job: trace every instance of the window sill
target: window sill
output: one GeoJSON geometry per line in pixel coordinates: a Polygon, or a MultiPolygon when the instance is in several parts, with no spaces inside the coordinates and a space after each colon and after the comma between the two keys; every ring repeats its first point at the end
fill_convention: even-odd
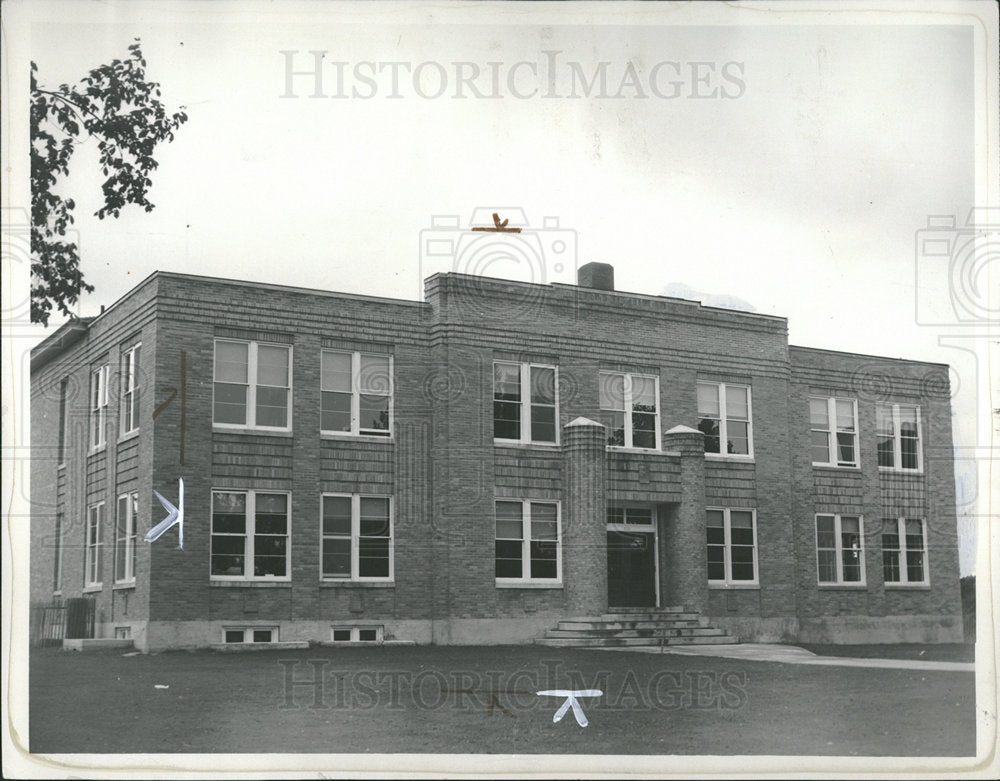
{"type": "Polygon", "coordinates": [[[754,455],[729,455],[714,453],[707,453],[706,451],[705,456],[706,460],[722,462],[743,463],[754,463],[754,455]]]}
{"type": "Polygon", "coordinates": [[[929,583],[884,583],[885,590],[921,591],[930,591],[931,587],[929,583]]]}
{"type": "Polygon", "coordinates": [[[760,590],[760,583],[735,583],[709,582],[708,587],[711,590],[729,591],[730,590],[760,590]]]}
{"type": "Polygon", "coordinates": [[[543,582],[539,581],[531,582],[521,582],[495,581],[496,588],[501,589],[563,589],[563,582],[543,582]]]}
{"type": "Polygon", "coordinates": [[[209,586],[213,588],[291,588],[292,584],[289,578],[284,580],[210,580],[209,586]]]}
{"type": "Polygon", "coordinates": [[[560,447],[560,443],[544,442],[522,442],[511,440],[502,440],[494,439],[493,443],[495,447],[500,447],[518,449],[528,449],[544,451],[557,451],[560,447]]]}
{"type": "Polygon", "coordinates": [[[833,583],[829,584],[817,584],[817,588],[822,591],[833,591],[838,590],[859,592],[867,590],[868,586],[864,583],[858,584],[850,584],[833,583]]]}
{"type": "Polygon", "coordinates": [[[89,449],[87,455],[88,458],[102,453],[106,450],[106,444],[103,444],[97,447],[89,449]]]}
{"type": "Polygon", "coordinates": [[[834,464],[813,462],[812,465],[814,469],[818,469],[836,471],[842,472],[845,471],[860,473],[861,469],[859,465],[838,465],[834,464]]]}
{"type": "Polygon", "coordinates": [[[341,581],[333,580],[321,580],[319,584],[321,588],[395,588],[395,581],[361,581],[345,580],[341,581]]]}
{"type": "Polygon", "coordinates": [[[138,438],[139,433],[139,429],[138,428],[121,435],[117,440],[117,444],[121,444],[130,440],[138,438]]]}
{"type": "Polygon", "coordinates": [[[880,474],[889,474],[910,475],[923,476],[923,469],[907,469],[892,467],[879,466],[878,469],[880,474]]]}
{"type": "Polygon", "coordinates": [[[295,435],[291,429],[268,429],[241,427],[230,427],[213,424],[212,430],[213,434],[217,433],[271,437],[291,438],[295,435]]]}
{"type": "Polygon", "coordinates": [[[124,590],[135,589],[136,585],[135,581],[134,580],[126,582],[116,583],[112,587],[115,591],[124,590]]]}
{"type": "Polygon", "coordinates": [[[370,442],[393,443],[395,439],[391,436],[383,436],[367,434],[358,434],[334,432],[326,432],[320,431],[320,439],[327,441],[353,441],[370,442]]]}
{"type": "Polygon", "coordinates": [[[657,448],[641,448],[607,445],[605,449],[609,452],[630,453],[658,455],[663,455],[665,452],[657,448]]]}
{"type": "Polygon", "coordinates": [[[84,594],[93,593],[97,593],[103,591],[103,584],[96,584],[83,587],[82,592],[80,592],[84,594]]]}

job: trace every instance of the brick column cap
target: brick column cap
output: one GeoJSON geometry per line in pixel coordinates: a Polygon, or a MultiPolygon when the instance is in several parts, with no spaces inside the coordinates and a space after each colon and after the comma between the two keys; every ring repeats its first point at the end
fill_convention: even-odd
{"type": "Polygon", "coordinates": [[[564,428],[583,426],[599,427],[603,429],[603,424],[581,416],[564,425],[564,428]]]}
{"type": "Polygon", "coordinates": [[[686,433],[703,433],[698,430],[684,425],[678,425],[665,432],[665,434],[686,433]]]}

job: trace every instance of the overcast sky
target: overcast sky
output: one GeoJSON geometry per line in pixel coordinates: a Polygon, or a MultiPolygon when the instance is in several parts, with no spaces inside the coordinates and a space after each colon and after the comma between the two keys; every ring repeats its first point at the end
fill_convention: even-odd
{"type": "MultiPolygon", "coordinates": [[[[421,277],[438,270],[476,271],[468,256],[428,258],[429,229],[454,214],[465,228],[476,208],[507,207],[501,217],[523,210],[530,228],[544,228],[533,239],[544,257],[538,264],[499,263],[491,272],[534,281],[573,281],[575,266],[594,260],[613,264],[619,290],[699,297],[787,317],[792,344],[949,363],[954,367],[956,445],[974,448],[981,383],[973,353],[938,343],[947,326],[921,324],[916,282],[922,268],[921,304],[935,321],[953,319],[946,281],[915,260],[916,235],[931,215],[955,215],[961,226],[977,198],[974,28],[939,14],[932,26],[895,13],[864,18],[818,14],[650,5],[628,11],[572,5],[461,9],[427,5],[405,13],[396,6],[178,4],[75,4],[32,23],[26,49],[45,86],[77,81],[98,64],[125,55],[132,38],[141,38],[150,78],[161,83],[165,103],[190,114],[173,143],[158,149],[150,215],[133,208],[116,221],[92,218],[101,198],[94,141],[80,146],[63,191],[75,197],[83,273],[97,290],[83,299],[79,314],[92,315],[158,269],[404,298],[421,297],[421,277]],[[314,51],[322,52],[322,86],[313,78],[314,51]]],[[[961,511],[972,515],[977,479],[968,462],[959,464],[961,511]]],[[[963,532],[962,573],[973,569],[971,518],[963,532]]]]}

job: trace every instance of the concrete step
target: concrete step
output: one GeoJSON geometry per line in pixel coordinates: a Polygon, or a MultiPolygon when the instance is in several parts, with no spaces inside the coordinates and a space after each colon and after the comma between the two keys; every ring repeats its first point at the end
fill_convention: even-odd
{"type": "Polygon", "coordinates": [[[547,631],[545,637],[584,637],[599,638],[610,637],[651,638],[702,637],[717,636],[727,634],[721,629],[710,627],[693,627],[691,628],[665,628],[629,630],[602,629],[576,630],[556,629],[547,631]]]}
{"type": "Polygon", "coordinates": [[[621,630],[657,629],[680,628],[695,628],[703,625],[700,619],[696,618],[672,621],[668,620],[637,620],[633,621],[617,620],[580,620],[572,619],[558,621],[558,628],[566,630],[587,630],[598,629],[621,630]]]}
{"type": "Polygon", "coordinates": [[[648,638],[642,637],[551,637],[535,638],[535,644],[550,647],[650,647],[710,644],[714,645],[723,644],[734,644],[738,642],[733,636],[723,635],[696,637],[648,638]]]}
{"type": "Polygon", "coordinates": [[[661,613],[650,611],[635,612],[613,613],[602,614],[599,619],[603,621],[670,621],[697,620],[701,615],[695,611],[680,611],[665,613],[661,613]]]}
{"type": "Polygon", "coordinates": [[[675,606],[653,607],[646,606],[638,607],[620,607],[614,606],[609,608],[609,613],[617,614],[624,613],[652,613],[665,614],[683,612],[692,612],[683,606],[675,606]]]}

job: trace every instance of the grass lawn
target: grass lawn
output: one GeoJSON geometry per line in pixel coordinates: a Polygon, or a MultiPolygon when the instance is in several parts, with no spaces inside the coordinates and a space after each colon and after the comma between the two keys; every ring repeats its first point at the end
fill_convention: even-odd
{"type": "Polygon", "coordinates": [[[975,645],[971,643],[953,643],[951,644],[875,644],[853,645],[810,644],[801,646],[818,655],[864,658],[899,659],[931,661],[964,662],[975,662],[975,645]]]}
{"type": "Polygon", "coordinates": [[[440,753],[711,754],[970,756],[975,750],[974,677],[971,673],[810,666],[690,656],[519,647],[375,647],[222,653],[207,651],[122,656],[119,651],[81,654],[41,648],[30,656],[30,750],[35,753],[202,752],[440,753]],[[602,689],[601,697],[580,700],[590,726],[581,729],[570,710],[558,724],[552,718],[562,700],[533,693],[547,688],[602,689]],[[292,680],[319,680],[319,684],[287,685],[292,680]]]}

